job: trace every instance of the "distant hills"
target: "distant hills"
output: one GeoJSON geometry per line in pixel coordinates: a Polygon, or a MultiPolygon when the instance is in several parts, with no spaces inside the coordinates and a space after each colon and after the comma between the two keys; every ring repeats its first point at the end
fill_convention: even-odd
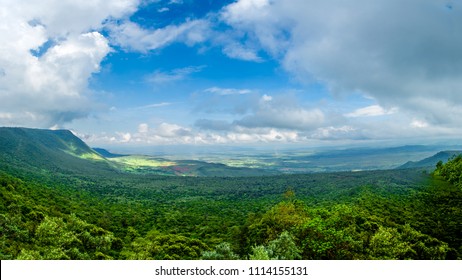
{"type": "Polygon", "coordinates": [[[415,168],[434,168],[439,161],[446,162],[451,158],[460,154],[462,154],[462,151],[442,151],[432,156],[419,161],[409,161],[398,168],[398,169],[415,168]]]}
{"type": "Polygon", "coordinates": [[[223,164],[198,161],[183,160],[173,161],[145,156],[139,156],[115,154],[101,148],[92,149],[69,130],[55,130],[5,127],[0,127],[0,170],[10,171],[14,174],[15,170],[29,173],[50,174],[56,173],[65,174],[93,175],[123,172],[127,173],[190,176],[258,176],[275,174],[277,172],[254,168],[231,167],[223,164]]]}
{"type": "Polygon", "coordinates": [[[14,169],[28,172],[49,173],[96,175],[104,173],[108,175],[116,173],[155,174],[159,175],[225,177],[274,175],[284,173],[306,173],[316,169],[320,172],[327,172],[356,170],[359,166],[359,170],[423,168],[433,169],[439,160],[445,162],[454,155],[461,154],[462,151],[443,151],[418,161],[409,161],[404,164],[400,165],[405,159],[423,157],[431,154],[430,147],[420,146],[406,146],[382,149],[352,149],[317,153],[306,155],[295,153],[277,157],[270,155],[256,155],[242,160],[245,164],[247,160],[257,167],[237,166],[232,166],[218,162],[212,162],[200,160],[172,160],[150,156],[117,154],[101,148],[91,148],[69,130],[54,130],[23,128],[0,127],[0,170],[10,171],[14,169]],[[259,167],[256,163],[257,161],[261,163],[259,167]]]}

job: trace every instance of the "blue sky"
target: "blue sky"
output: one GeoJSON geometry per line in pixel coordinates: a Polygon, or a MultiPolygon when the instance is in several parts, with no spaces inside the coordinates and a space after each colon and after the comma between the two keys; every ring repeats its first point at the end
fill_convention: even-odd
{"type": "Polygon", "coordinates": [[[338,0],[232,0],[224,1],[202,0],[98,0],[79,3],[65,0],[24,1],[0,0],[0,125],[70,129],[90,144],[103,146],[134,145],[339,145],[381,143],[428,143],[461,139],[462,133],[462,51],[462,6],[456,1],[387,0],[346,2],[338,0]]]}

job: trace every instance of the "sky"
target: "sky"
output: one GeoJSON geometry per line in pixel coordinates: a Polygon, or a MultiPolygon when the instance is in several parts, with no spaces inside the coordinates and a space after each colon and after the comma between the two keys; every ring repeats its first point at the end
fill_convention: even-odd
{"type": "Polygon", "coordinates": [[[433,141],[456,141],[462,137],[462,2],[446,0],[236,0],[95,0],[91,1],[57,0],[0,0],[0,126],[17,126],[71,130],[89,144],[101,146],[128,145],[136,146],[163,145],[320,145],[391,142],[410,143],[429,143],[433,141]]]}

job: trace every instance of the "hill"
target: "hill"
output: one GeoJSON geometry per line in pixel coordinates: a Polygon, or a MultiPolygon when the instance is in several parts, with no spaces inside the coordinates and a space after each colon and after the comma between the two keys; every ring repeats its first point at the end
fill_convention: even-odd
{"type": "Polygon", "coordinates": [[[409,161],[406,163],[397,168],[397,169],[418,168],[435,168],[436,165],[439,161],[446,162],[451,158],[460,154],[462,154],[462,151],[442,151],[432,156],[419,161],[409,161]]]}
{"type": "Polygon", "coordinates": [[[69,130],[54,130],[23,128],[17,128],[1,127],[0,132],[0,169],[13,171],[13,173],[24,171],[30,174],[77,174],[87,176],[100,176],[123,172],[127,173],[190,176],[205,176],[209,177],[220,176],[224,177],[273,175],[277,172],[254,168],[232,167],[222,164],[199,161],[183,160],[173,161],[139,155],[130,155],[114,154],[102,148],[91,148],[69,130]]]}
{"type": "Polygon", "coordinates": [[[107,171],[114,171],[109,162],[103,157],[97,153],[71,132],[67,130],[48,130],[42,129],[20,128],[0,127],[0,166],[3,170],[8,169],[24,170],[31,174],[33,171],[41,173],[46,172],[59,172],[67,174],[84,173],[89,172],[95,169],[107,171]]]}

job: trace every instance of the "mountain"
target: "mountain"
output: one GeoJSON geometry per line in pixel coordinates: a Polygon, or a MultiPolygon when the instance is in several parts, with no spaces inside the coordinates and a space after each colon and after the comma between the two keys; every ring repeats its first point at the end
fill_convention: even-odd
{"type": "Polygon", "coordinates": [[[396,169],[417,168],[434,168],[439,161],[446,162],[452,157],[457,155],[462,154],[462,151],[442,151],[432,156],[419,161],[409,161],[396,169]]]}
{"type": "Polygon", "coordinates": [[[128,155],[122,154],[116,154],[112,153],[105,149],[101,148],[91,148],[100,155],[106,158],[113,158],[126,156],[128,155]]]}
{"type": "Polygon", "coordinates": [[[272,175],[276,173],[264,169],[232,167],[222,164],[199,161],[181,160],[175,161],[139,156],[114,154],[104,149],[98,148],[93,149],[68,130],[54,130],[23,128],[0,127],[0,170],[8,171],[12,174],[20,173],[48,175],[53,176],[57,174],[92,176],[113,176],[115,172],[120,173],[126,173],[189,176],[216,176],[227,177],[272,175]]]}
{"type": "Polygon", "coordinates": [[[75,173],[85,173],[96,169],[108,171],[114,171],[109,162],[103,157],[97,153],[71,132],[67,130],[53,130],[22,128],[0,127],[0,169],[22,169],[28,171],[48,172],[75,173]]]}

